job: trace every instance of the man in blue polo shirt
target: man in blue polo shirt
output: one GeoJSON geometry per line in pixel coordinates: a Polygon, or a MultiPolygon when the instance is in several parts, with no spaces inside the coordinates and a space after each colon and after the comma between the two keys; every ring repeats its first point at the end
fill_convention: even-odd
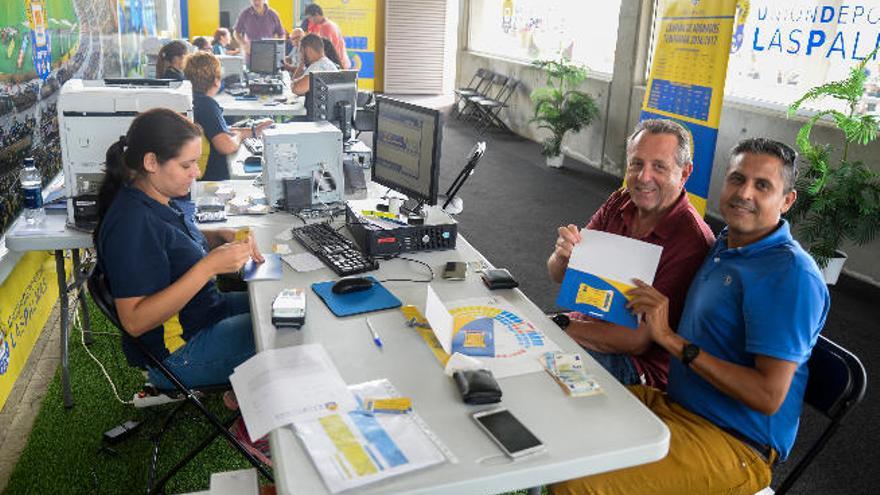
{"type": "Polygon", "coordinates": [[[667,394],[639,385],[630,390],[669,426],[671,434],[669,453],[658,462],[569,481],[550,487],[554,494],[585,493],[734,493],[753,494],[770,484],[772,463],[788,457],[795,439],[808,375],[806,363],[826,318],[830,303],[828,291],[814,261],[791,236],[789,224],[781,217],[795,202],[796,152],[782,143],[760,138],[743,140],[733,149],[720,199],[720,210],[728,226],[722,231],[692,283],[677,332],[668,326],[668,299],[651,286],[638,282],[630,306],[634,312],[643,314],[653,340],[672,355],[667,394]]]}

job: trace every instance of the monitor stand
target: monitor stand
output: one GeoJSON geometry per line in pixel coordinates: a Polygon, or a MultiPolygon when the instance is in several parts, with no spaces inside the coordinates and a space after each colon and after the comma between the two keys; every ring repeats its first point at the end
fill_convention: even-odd
{"type": "Polygon", "coordinates": [[[442,208],[445,213],[452,215],[456,215],[462,213],[463,209],[463,202],[462,198],[458,196],[453,196],[451,199],[444,195],[440,195],[438,199],[438,204],[442,204],[444,206],[442,208]]]}
{"type": "Polygon", "coordinates": [[[425,205],[423,201],[415,199],[406,199],[401,207],[401,211],[407,213],[410,218],[416,218],[425,219],[427,216],[427,211],[424,207],[425,205]]]}

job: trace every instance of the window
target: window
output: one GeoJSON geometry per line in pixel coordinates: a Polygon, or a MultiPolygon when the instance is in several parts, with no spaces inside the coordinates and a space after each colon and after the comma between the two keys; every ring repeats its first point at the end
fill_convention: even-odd
{"type": "Polygon", "coordinates": [[[613,71],[614,55],[616,44],[620,0],[605,0],[598,2],[563,0],[471,0],[469,4],[469,19],[468,46],[470,51],[526,62],[538,59],[556,58],[562,53],[571,56],[572,60],[583,64],[592,70],[610,75],[613,71]]]}
{"type": "MultiPolygon", "coordinates": [[[[851,2],[843,0],[739,0],[728,67],[725,91],[726,96],[775,107],[786,107],[814,86],[846,78],[850,69],[880,44],[880,0],[866,0],[851,2]]],[[[880,66],[874,61],[868,64],[869,75],[868,92],[859,108],[865,111],[880,114],[880,66]]],[[[806,106],[807,110],[832,107],[842,111],[842,105],[829,99],[806,106]]],[[[656,12],[654,26],[656,30],[662,12],[656,12]]]]}

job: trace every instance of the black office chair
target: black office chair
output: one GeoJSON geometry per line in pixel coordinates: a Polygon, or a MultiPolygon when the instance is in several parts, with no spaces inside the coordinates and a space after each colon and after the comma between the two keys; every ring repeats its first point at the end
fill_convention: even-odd
{"type": "MultiPolygon", "coordinates": [[[[261,462],[242,445],[229,431],[229,427],[242,414],[238,410],[229,418],[224,423],[204,405],[198,396],[208,393],[213,393],[229,390],[231,386],[227,383],[205,387],[201,387],[197,390],[186,387],[176,375],[169,369],[138,339],[134,337],[133,342],[155,368],[159,370],[174,386],[174,390],[162,392],[180,393],[185,399],[166,416],[162,428],[155,438],[148,478],[147,493],[164,493],[164,486],[176,473],[192,460],[220,434],[269,481],[274,482],[272,475],[261,462]],[[172,421],[187,404],[192,404],[213,427],[212,431],[197,445],[193,448],[159,480],[154,483],[158,468],[160,446],[162,438],[171,426],[172,421]]],[[[125,332],[119,320],[107,280],[98,263],[96,263],[87,281],[88,290],[98,308],[121,332],[125,332]]]]}
{"type": "Polygon", "coordinates": [[[824,447],[841,424],[843,419],[865,396],[867,381],[866,372],[860,360],[850,352],[825,337],[820,335],[808,363],[809,377],[804,401],[830,420],[822,433],[783,481],[775,493],[779,495],[787,492],[824,447]]]}

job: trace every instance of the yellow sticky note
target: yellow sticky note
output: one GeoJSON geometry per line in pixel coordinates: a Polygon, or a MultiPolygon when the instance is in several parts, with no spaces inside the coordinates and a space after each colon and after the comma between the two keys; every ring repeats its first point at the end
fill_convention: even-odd
{"type": "Polygon", "coordinates": [[[250,235],[250,227],[242,227],[237,230],[234,238],[236,242],[247,241],[250,235]]]}

